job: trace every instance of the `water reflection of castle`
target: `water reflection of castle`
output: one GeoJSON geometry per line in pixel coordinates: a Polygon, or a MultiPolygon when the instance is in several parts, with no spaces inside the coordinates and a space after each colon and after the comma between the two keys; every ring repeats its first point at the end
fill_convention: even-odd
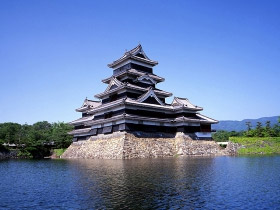
{"type": "Polygon", "coordinates": [[[214,158],[210,157],[188,157],[190,158],[146,159],[141,159],[125,161],[123,160],[88,160],[84,159],[68,161],[68,164],[73,165],[72,169],[76,171],[73,181],[77,186],[75,190],[82,189],[81,193],[86,192],[84,196],[89,199],[84,199],[82,203],[83,207],[87,208],[104,209],[184,209],[193,209],[205,207],[209,199],[209,193],[216,193],[215,177],[213,172],[215,169],[214,158]]]}
{"type": "Polygon", "coordinates": [[[95,101],[86,99],[81,107],[75,110],[82,113],[83,117],[71,122],[76,128],[69,133],[74,136],[74,141],[85,140],[92,136],[100,134],[107,134],[119,131],[133,132],[138,131],[150,132],[171,133],[181,132],[189,134],[197,139],[207,139],[211,138],[211,124],[219,122],[199,113],[203,108],[192,104],[187,98],[174,97],[171,104],[166,103],[165,98],[172,96],[172,93],[156,88],[156,84],[164,81],[165,79],[153,73],[153,68],[159,62],[149,59],[143,50],[141,44],[131,50],[126,52],[122,57],[107,66],[113,69],[113,75],[101,81],[108,85],[104,92],[94,95],[101,101],[95,101]]]}

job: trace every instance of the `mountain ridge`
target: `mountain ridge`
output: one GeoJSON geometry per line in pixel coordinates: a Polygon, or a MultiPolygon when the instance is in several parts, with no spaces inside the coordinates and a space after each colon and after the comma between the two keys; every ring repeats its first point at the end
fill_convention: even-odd
{"type": "Polygon", "coordinates": [[[264,127],[266,122],[266,121],[270,121],[271,125],[271,127],[278,123],[278,120],[279,116],[274,116],[270,117],[263,117],[256,119],[245,119],[240,121],[236,120],[222,120],[217,124],[212,125],[212,129],[219,131],[219,130],[232,131],[238,131],[247,130],[246,122],[251,122],[252,126],[252,128],[255,128],[257,123],[257,122],[261,122],[264,127]]]}

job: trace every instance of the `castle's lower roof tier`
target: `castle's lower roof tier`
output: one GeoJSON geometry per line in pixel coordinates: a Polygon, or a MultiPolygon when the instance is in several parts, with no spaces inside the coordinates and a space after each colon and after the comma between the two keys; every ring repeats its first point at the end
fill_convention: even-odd
{"type": "Polygon", "coordinates": [[[119,124],[114,124],[94,127],[85,129],[81,129],[75,130],[69,133],[69,134],[73,135],[76,140],[85,140],[91,137],[91,136],[95,136],[101,134],[107,134],[120,131],[131,132],[144,132],[157,133],[155,132],[163,133],[176,134],[176,132],[180,132],[187,133],[194,135],[194,138],[201,139],[210,138],[211,140],[211,125],[195,124],[197,123],[189,124],[182,124],[178,126],[168,126],[161,124],[157,125],[150,122],[151,123],[134,123],[136,122],[129,120],[131,121],[125,121],[119,124]]]}
{"type": "Polygon", "coordinates": [[[93,114],[92,116],[83,117],[73,121],[68,124],[75,125],[84,124],[84,123],[93,119],[94,118],[93,114]]]}
{"type": "Polygon", "coordinates": [[[90,128],[85,128],[83,129],[76,129],[72,131],[68,132],[68,134],[73,135],[78,135],[76,134],[84,135],[82,134],[86,135],[90,135],[89,134],[92,129],[90,128]]]}
{"type": "Polygon", "coordinates": [[[104,125],[120,124],[125,123],[143,124],[160,125],[165,126],[176,127],[185,125],[192,126],[192,125],[199,126],[201,123],[206,124],[213,124],[217,122],[207,117],[200,114],[197,114],[198,118],[187,117],[181,116],[183,117],[171,118],[162,118],[145,117],[137,115],[126,114],[122,114],[107,119],[103,119],[97,120],[88,121],[84,124],[87,126],[91,126],[92,128],[97,127],[104,125]]]}

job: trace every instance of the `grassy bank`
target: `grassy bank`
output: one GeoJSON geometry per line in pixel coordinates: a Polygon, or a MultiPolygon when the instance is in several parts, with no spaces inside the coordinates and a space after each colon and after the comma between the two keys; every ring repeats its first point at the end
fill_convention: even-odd
{"type": "Polygon", "coordinates": [[[238,143],[244,146],[246,148],[242,148],[238,150],[238,154],[242,155],[247,154],[280,154],[280,137],[230,137],[229,140],[235,143],[238,143]]]}
{"type": "Polygon", "coordinates": [[[67,148],[64,148],[60,149],[54,149],[54,151],[53,151],[56,156],[59,157],[65,152],[67,148]]]}

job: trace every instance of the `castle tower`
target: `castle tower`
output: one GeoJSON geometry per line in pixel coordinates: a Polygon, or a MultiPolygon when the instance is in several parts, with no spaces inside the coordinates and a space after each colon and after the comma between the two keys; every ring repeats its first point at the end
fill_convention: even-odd
{"type": "Polygon", "coordinates": [[[141,45],[139,45],[133,49],[124,53],[122,57],[108,65],[113,71],[113,75],[101,81],[108,85],[105,91],[94,96],[101,101],[95,101],[86,99],[81,107],[75,110],[82,113],[82,118],[76,120],[71,122],[76,128],[69,133],[74,136],[74,141],[85,140],[92,136],[103,134],[107,134],[120,131],[130,132],[151,133],[149,134],[162,133],[174,134],[181,132],[188,134],[196,139],[211,139],[211,124],[219,122],[199,113],[203,108],[192,104],[187,98],[174,97],[172,104],[166,103],[166,98],[172,96],[172,93],[156,88],[157,84],[164,81],[165,79],[153,73],[153,67],[159,63],[147,57],[141,45]]]}

